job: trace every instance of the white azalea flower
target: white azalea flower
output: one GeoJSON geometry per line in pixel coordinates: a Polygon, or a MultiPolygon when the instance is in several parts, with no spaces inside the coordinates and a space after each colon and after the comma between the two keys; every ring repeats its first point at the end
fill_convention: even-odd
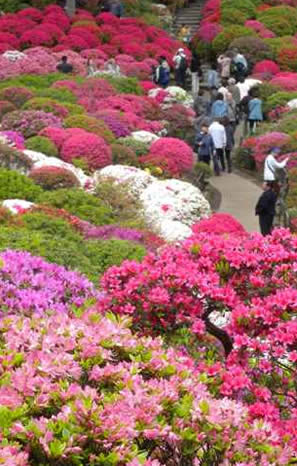
{"type": "Polygon", "coordinates": [[[8,209],[12,214],[16,214],[21,210],[27,210],[34,206],[35,204],[31,202],[24,200],[14,199],[10,199],[2,202],[2,206],[8,209]]]}
{"type": "Polygon", "coordinates": [[[160,138],[156,135],[155,134],[148,131],[140,130],[142,131],[138,131],[132,132],[131,136],[136,140],[144,143],[151,144],[160,138]]]}

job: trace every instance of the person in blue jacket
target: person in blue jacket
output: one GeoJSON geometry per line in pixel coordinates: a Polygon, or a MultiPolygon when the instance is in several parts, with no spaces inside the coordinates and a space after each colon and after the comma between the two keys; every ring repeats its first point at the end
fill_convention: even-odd
{"type": "Polygon", "coordinates": [[[196,135],[194,148],[195,150],[198,154],[198,160],[205,163],[209,165],[214,151],[214,145],[213,140],[211,136],[208,131],[208,126],[206,123],[202,123],[201,128],[201,129],[196,135]]]}
{"type": "Polygon", "coordinates": [[[248,105],[248,114],[249,130],[251,134],[255,131],[258,122],[262,121],[263,119],[262,104],[262,100],[258,97],[258,93],[257,90],[253,90],[252,94],[252,98],[249,100],[248,105]]]}
{"type": "Polygon", "coordinates": [[[164,56],[159,57],[159,66],[156,68],[155,73],[155,82],[162,87],[165,88],[167,87],[170,81],[170,68],[164,56]]]}
{"type": "Polygon", "coordinates": [[[215,100],[212,105],[211,110],[211,115],[210,115],[213,120],[218,118],[222,118],[226,116],[228,116],[228,106],[226,102],[225,103],[223,94],[219,93],[218,93],[215,100]]]}

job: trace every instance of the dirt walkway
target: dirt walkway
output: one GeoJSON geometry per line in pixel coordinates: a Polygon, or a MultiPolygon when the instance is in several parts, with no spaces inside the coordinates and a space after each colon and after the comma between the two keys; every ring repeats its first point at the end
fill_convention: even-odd
{"type": "Polygon", "coordinates": [[[249,232],[259,231],[258,219],[255,215],[255,205],[261,193],[261,188],[251,181],[235,173],[227,174],[229,173],[224,173],[219,176],[213,176],[210,181],[213,186],[222,193],[222,201],[218,212],[225,212],[230,214],[236,218],[249,232]]]}

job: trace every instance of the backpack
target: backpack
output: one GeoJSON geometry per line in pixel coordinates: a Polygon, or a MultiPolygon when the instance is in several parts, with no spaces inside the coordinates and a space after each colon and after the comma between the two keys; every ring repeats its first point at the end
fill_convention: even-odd
{"type": "Polygon", "coordinates": [[[186,71],[188,67],[187,61],[185,57],[183,56],[181,56],[180,64],[179,65],[179,69],[182,71],[186,71]]]}

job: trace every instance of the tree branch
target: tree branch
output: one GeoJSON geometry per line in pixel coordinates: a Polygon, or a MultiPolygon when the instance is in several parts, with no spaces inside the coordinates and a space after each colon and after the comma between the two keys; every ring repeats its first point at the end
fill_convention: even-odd
{"type": "Polygon", "coordinates": [[[230,354],[233,348],[233,342],[231,338],[226,331],[223,330],[218,327],[209,320],[209,317],[213,310],[214,309],[210,309],[206,311],[205,311],[202,317],[202,319],[205,323],[206,329],[211,335],[215,337],[220,341],[223,346],[225,353],[226,357],[230,354]]]}

